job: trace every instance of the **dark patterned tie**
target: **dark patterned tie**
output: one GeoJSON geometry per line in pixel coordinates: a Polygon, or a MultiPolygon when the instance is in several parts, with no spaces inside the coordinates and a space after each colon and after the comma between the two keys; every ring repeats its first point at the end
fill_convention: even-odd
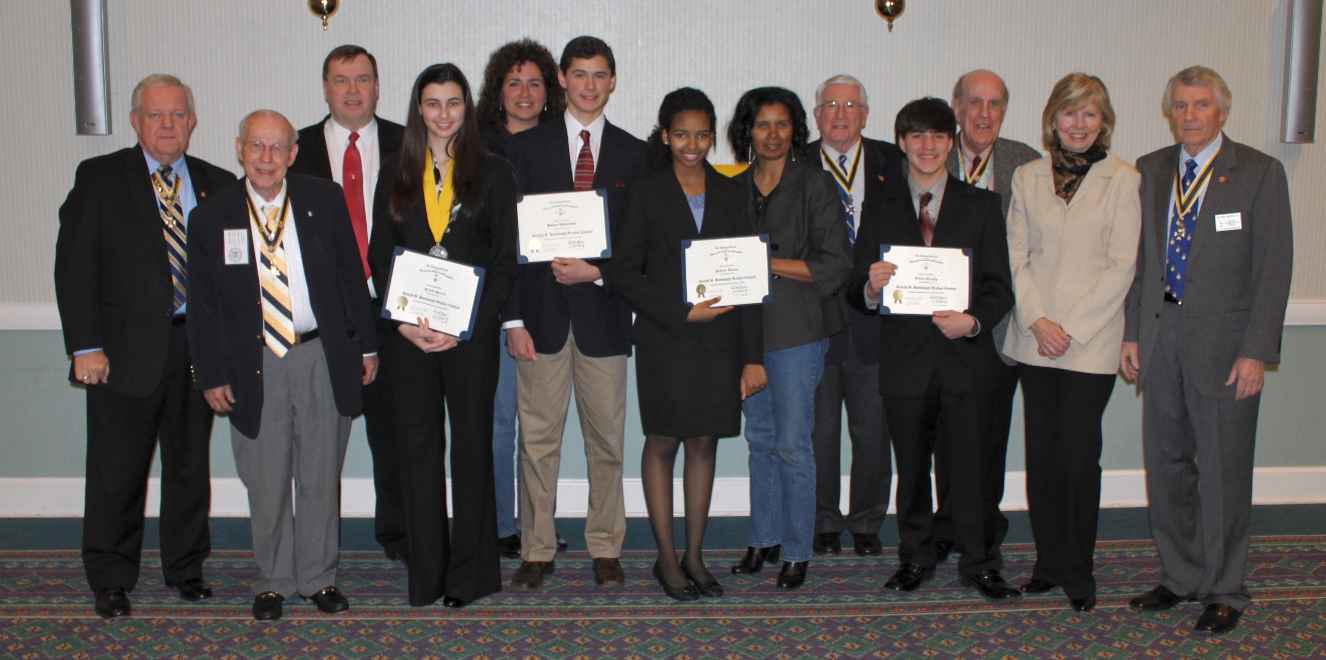
{"type": "Polygon", "coordinates": [[[926,246],[932,246],[935,224],[928,207],[934,195],[930,192],[925,192],[920,195],[919,202],[919,225],[923,240],[926,246]]]}
{"type": "Polygon", "coordinates": [[[1182,205],[1182,197],[1187,195],[1196,177],[1197,162],[1190,158],[1185,161],[1185,172],[1181,179],[1181,192],[1175,208],[1171,215],[1171,226],[1167,249],[1167,267],[1165,279],[1165,288],[1177,301],[1182,301],[1184,293],[1184,276],[1186,269],[1186,260],[1190,249],[1192,237],[1201,200],[1195,200],[1188,212],[1180,218],[1177,207],[1182,205]]]}
{"type": "MultiPolygon", "coordinates": [[[[845,213],[844,217],[847,228],[847,236],[850,244],[854,245],[856,238],[856,233],[854,205],[850,190],[846,190],[839,184],[837,187],[844,207],[845,213]]],[[[845,172],[848,166],[846,155],[840,154],[838,157],[838,163],[841,170],[845,172]]]]}
{"type": "Polygon", "coordinates": [[[591,133],[587,130],[581,130],[579,135],[582,140],[582,146],[578,155],[574,175],[574,191],[585,191],[593,189],[594,169],[594,161],[590,141],[591,133]]]}

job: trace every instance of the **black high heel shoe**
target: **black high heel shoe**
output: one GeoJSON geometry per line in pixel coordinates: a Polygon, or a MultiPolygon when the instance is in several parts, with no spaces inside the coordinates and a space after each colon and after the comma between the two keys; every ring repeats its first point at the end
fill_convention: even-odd
{"type": "Polygon", "coordinates": [[[724,590],[720,583],[706,570],[702,575],[697,576],[688,568],[686,560],[687,555],[683,554],[680,563],[681,568],[683,572],[700,595],[707,597],[720,597],[724,595],[724,590]]]}
{"type": "Polygon", "coordinates": [[[739,563],[731,567],[731,573],[736,574],[754,574],[760,572],[765,562],[778,562],[781,556],[781,544],[765,548],[748,547],[745,555],[739,563]]]}
{"type": "Polygon", "coordinates": [[[694,601],[699,599],[699,594],[688,578],[684,587],[679,588],[669,585],[666,581],[660,568],[660,564],[657,560],[653,566],[653,575],[665,594],[674,599],[680,601],[694,601]]]}

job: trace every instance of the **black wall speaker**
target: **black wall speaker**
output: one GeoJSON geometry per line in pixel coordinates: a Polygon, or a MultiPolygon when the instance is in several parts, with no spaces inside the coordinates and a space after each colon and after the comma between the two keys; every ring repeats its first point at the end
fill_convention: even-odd
{"type": "Polygon", "coordinates": [[[1285,143],[1313,143],[1315,136],[1315,124],[1323,0],[1289,0],[1286,37],[1286,47],[1281,141],[1285,143]]]}
{"type": "Polygon", "coordinates": [[[71,19],[75,101],[76,133],[80,135],[107,135],[111,134],[108,73],[106,10],[106,0],[71,0],[71,19]]]}

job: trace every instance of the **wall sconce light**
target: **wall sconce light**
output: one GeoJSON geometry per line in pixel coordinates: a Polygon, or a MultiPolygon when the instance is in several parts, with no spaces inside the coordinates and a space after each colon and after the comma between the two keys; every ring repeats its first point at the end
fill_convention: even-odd
{"type": "Polygon", "coordinates": [[[904,12],[906,4],[905,0],[875,0],[875,10],[887,23],[889,32],[892,31],[894,21],[904,12]]]}

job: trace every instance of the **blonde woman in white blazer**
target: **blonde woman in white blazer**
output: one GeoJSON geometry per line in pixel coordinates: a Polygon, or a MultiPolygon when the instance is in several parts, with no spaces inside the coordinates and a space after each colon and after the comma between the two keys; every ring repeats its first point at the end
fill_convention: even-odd
{"type": "Polygon", "coordinates": [[[1112,391],[1118,366],[1118,349],[1124,330],[1124,300],[1134,275],[1140,229],[1139,176],[1137,170],[1108,151],[1115,118],[1105,85],[1096,77],[1073,72],[1056,83],[1042,115],[1043,141],[1050,155],[1019,167],[1014,174],[1007,232],[1015,300],[1014,315],[1002,352],[1020,363],[1024,398],[1028,504],[1038,558],[1030,580],[1020,588],[1024,593],[1042,593],[1062,586],[1074,610],[1089,611],[1096,603],[1092,563],[1100,495],[1101,418],[1112,391]]]}

